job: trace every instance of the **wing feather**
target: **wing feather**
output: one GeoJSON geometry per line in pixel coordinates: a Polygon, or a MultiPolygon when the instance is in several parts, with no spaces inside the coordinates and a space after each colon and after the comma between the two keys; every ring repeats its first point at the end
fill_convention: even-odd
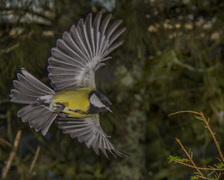
{"type": "Polygon", "coordinates": [[[119,21],[114,22],[109,28],[107,31],[105,36],[107,40],[109,40],[111,36],[118,27],[122,22],[122,20],[117,20],[119,21]]]}
{"type": "Polygon", "coordinates": [[[96,56],[95,55],[95,51],[94,36],[94,32],[92,24],[92,14],[89,14],[86,19],[85,23],[86,27],[87,35],[89,39],[92,52],[92,57],[96,56]]]}
{"type": "Polygon", "coordinates": [[[83,58],[83,62],[84,60],[87,64],[88,60],[88,56],[89,55],[85,54],[85,51],[82,45],[82,43],[80,39],[80,36],[77,30],[77,27],[74,25],[73,25],[70,30],[69,32],[73,41],[75,42],[76,46],[75,50],[79,52],[81,55],[82,53],[83,58]]]}
{"type": "Polygon", "coordinates": [[[78,23],[76,30],[77,37],[79,41],[80,46],[87,56],[87,60],[90,61],[91,57],[89,53],[85,44],[85,35],[83,34],[84,28],[83,30],[83,25],[84,23],[82,18],[78,23]]]}
{"type": "MultiPolygon", "coordinates": [[[[54,56],[49,58],[49,62],[50,64],[54,63],[55,60],[58,60],[63,62],[64,61],[72,64],[76,64],[77,67],[85,67],[85,62],[79,61],[75,59],[74,58],[69,56],[66,54],[65,54],[58,49],[52,49],[52,55],[54,56]]],[[[53,67],[55,67],[54,65],[53,67]]],[[[57,65],[56,67],[58,67],[57,65]]]]}
{"type": "Polygon", "coordinates": [[[122,40],[120,41],[119,41],[110,46],[111,47],[107,50],[109,51],[106,51],[104,55],[107,55],[111,52],[118,47],[123,44],[124,41],[122,40]]]}
{"type": "Polygon", "coordinates": [[[81,55],[82,55],[82,60],[86,62],[87,62],[87,57],[83,51],[83,50],[80,46],[80,44],[77,33],[77,28],[74,24],[70,29],[69,33],[74,43],[75,47],[74,49],[81,55]]]}
{"type": "Polygon", "coordinates": [[[82,88],[84,87],[94,89],[96,88],[95,81],[95,71],[104,65],[102,62],[107,60],[111,57],[106,57],[109,53],[115,49],[123,43],[123,41],[116,41],[119,36],[124,32],[125,28],[118,29],[118,26],[121,24],[122,20],[118,20],[109,26],[109,23],[111,18],[111,14],[107,15],[101,22],[102,12],[99,12],[93,20],[92,15],[93,14],[89,14],[85,20],[81,19],[78,23],[77,26],[73,25],[68,32],[63,33],[62,39],[57,40],[56,47],[51,49],[51,56],[49,59],[49,64],[48,68],[50,81],[54,87],[55,91],[57,91],[69,88],[82,88]]]}
{"type": "Polygon", "coordinates": [[[59,50],[61,50],[62,53],[70,57],[72,57],[73,61],[75,61],[75,59],[79,60],[78,62],[80,61],[79,58],[78,56],[77,58],[77,54],[74,50],[74,49],[71,48],[65,43],[66,42],[61,39],[60,39],[58,40],[57,41],[57,46],[59,50]]]}
{"type": "MultiPolygon", "coordinates": [[[[89,34],[87,32],[87,27],[85,23],[83,22],[82,21],[81,27],[82,31],[81,31],[83,35],[83,37],[86,47],[88,51],[89,56],[90,54],[90,60],[92,56],[93,58],[93,51],[92,53],[93,49],[93,47],[92,49],[90,42],[91,44],[91,37],[89,37],[89,34]]],[[[89,15],[86,20],[86,23],[88,23],[89,15]]]]}
{"type": "MultiPolygon", "coordinates": [[[[59,67],[48,67],[48,71],[50,68],[51,73],[53,74],[57,73],[56,74],[58,73],[59,75],[62,71],[63,73],[63,68],[59,67]]],[[[73,69],[68,69],[67,72],[70,73],[74,73],[73,69]]]]}
{"type": "Polygon", "coordinates": [[[106,29],[108,25],[112,15],[110,14],[106,16],[102,22],[101,26],[100,27],[100,32],[101,36],[104,36],[105,34],[106,29]]]}
{"type": "MultiPolygon", "coordinates": [[[[68,32],[64,32],[62,38],[64,41],[70,48],[72,50],[76,49],[77,47],[76,43],[74,42],[71,36],[68,32]]],[[[72,52],[77,55],[74,57],[72,58],[77,61],[77,60],[82,61],[84,62],[82,64],[86,62],[82,60],[84,59],[82,58],[86,58],[85,57],[82,52],[78,51],[74,51],[72,52]]]]}
{"type": "Polygon", "coordinates": [[[109,46],[112,45],[115,40],[126,30],[126,28],[122,28],[117,31],[111,36],[109,46]]]}
{"type": "Polygon", "coordinates": [[[97,116],[93,116],[81,119],[82,118],[58,118],[57,123],[58,123],[58,127],[62,130],[63,133],[68,134],[73,138],[77,138],[80,143],[84,142],[88,148],[92,147],[95,153],[99,155],[99,149],[108,159],[107,151],[111,153],[113,156],[117,157],[117,156],[121,157],[125,157],[126,155],[116,149],[110,142],[107,135],[105,134],[100,125],[99,118],[98,114],[97,116]]]}
{"type": "Polygon", "coordinates": [[[110,14],[106,16],[102,22],[102,26],[101,24],[100,29],[99,46],[99,49],[97,53],[98,57],[102,52],[102,50],[105,45],[105,32],[110,20],[112,15],[110,14]]]}
{"type": "Polygon", "coordinates": [[[74,70],[79,69],[83,69],[81,68],[78,66],[77,66],[74,64],[63,61],[58,60],[54,59],[51,64],[56,66],[57,67],[65,68],[74,70]]]}

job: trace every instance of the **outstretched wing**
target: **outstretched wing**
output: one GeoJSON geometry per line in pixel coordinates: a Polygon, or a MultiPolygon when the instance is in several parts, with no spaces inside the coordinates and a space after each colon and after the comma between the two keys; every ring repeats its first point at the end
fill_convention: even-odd
{"type": "Polygon", "coordinates": [[[77,138],[79,142],[85,142],[86,146],[90,149],[92,147],[96,154],[99,155],[99,148],[108,159],[107,152],[105,151],[109,151],[112,155],[116,157],[116,156],[125,157],[126,155],[116,149],[113,144],[109,141],[108,136],[105,134],[100,125],[99,119],[99,115],[95,115],[97,116],[92,116],[87,118],[81,119],[83,118],[58,118],[57,122],[60,129],[62,129],[63,133],[68,134],[73,138],[77,138]]]}
{"type": "Polygon", "coordinates": [[[107,15],[101,23],[102,12],[99,12],[92,23],[92,14],[88,15],[85,21],[81,19],[78,23],[77,26],[73,25],[69,32],[64,32],[62,38],[62,39],[57,40],[56,48],[52,48],[51,54],[53,55],[49,59],[49,64],[48,69],[49,73],[49,77],[56,91],[57,91],[69,88],[78,88],[87,87],[92,89],[96,89],[95,80],[95,71],[104,65],[103,61],[110,59],[112,57],[107,57],[108,54],[119,46],[124,42],[122,41],[116,41],[119,36],[124,32],[125,28],[117,29],[120,24],[121,24],[122,20],[119,20],[115,22],[108,27],[108,24],[111,18],[111,15],[107,15]]]}

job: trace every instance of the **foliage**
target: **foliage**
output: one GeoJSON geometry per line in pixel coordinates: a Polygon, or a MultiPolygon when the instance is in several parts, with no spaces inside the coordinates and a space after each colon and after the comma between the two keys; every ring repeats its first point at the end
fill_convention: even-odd
{"type": "Polygon", "coordinates": [[[190,148],[188,152],[182,144],[180,140],[176,138],[176,140],[179,144],[181,146],[181,150],[183,150],[185,154],[186,156],[187,154],[188,159],[182,158],[175,156],[169,155],[169,163],[173,163],[172,162],[176,163],[192,168],[196,171],[195,174],[197,175],[192,176],[191,179],[206,179],[204,180],[217,179],[215,180],[221,179],[222,175],[224,171],[224,157],[219,145],[219,143],[216,138],[215,135],[215,134],[212,130],[209,123],[210,123],[208,118],[207,120],[202,112],[200,112],[200,113],[192,111],[181,111],[174,113],[170,114],[170,116],[173,115],[181,113],[190,113],[197,114],[196,119],[197,119],[204,122],[205,124],[205,128],[208,129],[209,132],[216,146],[216,148],[219,154],[221,159],[217,158],[219,162],[215,164],[212,167],[211,164],[208,168],[202,167],[197,166],[193,160],[193,153],[190,148]],[[208,171],[210,172],[206,175],[203,174],[202,171],[208,171]]]}
{"type": "MultiPolygon", "coordinates": [[[[223,29],[224,19],[224,2],[217,0],[212,1],[186,0],[163,1],[141,0],[123,0],[119,1],[101,0],[97,1],[69,0],[18,0],[2,0],[0,6],[0,137],[13,145],[18,130],[22,130],[21,140],[7,177],[9,179],[16,177],[20,179],[131,179],[165,179],[170,180],[187,179],[194,175],[191,170],[167,163],[167,157],[171,154],[177,154],[174,158],[181,157],[178,144],[173,143],[173,137],[181,138],[186,147],[191,147],[191,152],[194,152],[194,160],[203,167],[209,164],[218,165],[217,160],[218,152],[214,151],[215,146],[211,144],[212,140],[201,125],[201,121],[195,121],[193,117],[187,115],[183,118],[175,120],[167,117],[172,112],[187,109],[206,112],[212,120],[211,125],[216,133],[217,139],[223,139],[224,135],[223,129],[224,101],[223,91],[224,87],[224,60],[224,33],[223,29]],[[63,31],[67,30],[81,18],[85,17],[90,12],[95,13],[103,9],[106,12],[110,11],[113,15],[112,20],[120,18],[124,20],[122,25],[127,28],[122,38],[125,40],[124,44],[112,54],[113,59],[107,62],[106,66],[97,73],[97,87],[106,94],[113,102],[112,113],[105,113],[101,114],[102,124],[106,133],[112,136],[112,142],[120,149],[131,156],[123,161],[111,158],[107,160],[102,156],[97,156],[83,145],[63,134],[53,125],[46,137],[28,128],[27,124],[22,124],[16,115],[17,111],[21,106],[9,103],[8,93],[17,74],[22,66],[44,83],[49,84],[46,68],[50,54],[50,48],[55,46],[56,40],[62,36],[63,31]],[[39,146],[40,152],[33,168],[30,168],[36,153],[39,146]],[[107,2],[107,8],[103,7],[107,2]]],[[[12,148],[0,140],[0,171],[4,167],[12,148]]],[[[220,147],[223,148],[223,141],[220,141],[220,147]]]]}

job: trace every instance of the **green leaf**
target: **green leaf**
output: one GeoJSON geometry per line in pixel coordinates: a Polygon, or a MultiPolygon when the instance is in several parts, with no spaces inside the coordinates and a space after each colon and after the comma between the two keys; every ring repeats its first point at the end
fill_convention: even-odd
{"type": "Polygon", "coordinates": [[[193,176],[192,175],[191,180],[198,180],[198,177],[197,176],[193,176]]]}
{"type": "Polygon", "coordinates": [[[204,121],[203,117],[199,116],[195,116],[195,118],[199,120],[204,121]]]}

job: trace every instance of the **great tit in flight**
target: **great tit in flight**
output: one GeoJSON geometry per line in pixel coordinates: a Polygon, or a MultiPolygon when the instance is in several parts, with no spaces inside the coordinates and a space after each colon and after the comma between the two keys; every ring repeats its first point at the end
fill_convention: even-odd
{"type": "Polygon", "coordinates": [[[56,120],[58,126],[65,134],[69,134],[73,138],[77,138],[79,142],[84,142],[89,149],[91,146],[97,155],[100,149],[107,158],[107,151],[115,156],[125,157],[126,155],[116,149],[102,129],[99,120],[99,113],[105,111],[110,111],[111,102],[105,95],[96,89],[95,78],[95,72],[101,67],[105,65],[103,62],[111,58],[108,54],[121,45],[124,41],[117,41],[117,39],[125,30],[125,28],[118,29],[118,26],[122,23],[122,19],[117,21],[108,26],[112,15],[107,15],[101,22],[102,12],[99,12],[92,21],[92,14],[89,14],[85,20],[81,19],[76,26],[74,25],[71,27],[69,32],[64,32],[62,38],[57,40],[56,47],[52,48],[51,52],[51,56],[48,60],[49,64],[47,68],[49,72],[49,78],[54,89],[52,90],[37,79],[22,67],[21,72],[17,74],[18,80],[13,80],[14,89],[10,91],[11,102],[18,103],[27,105],[18,111],[17,116],[21,118],[22,122],[27,122],[29,126],[37,131],[41,131],[43,135],[46,135],[53,121],[56,120]]]}

